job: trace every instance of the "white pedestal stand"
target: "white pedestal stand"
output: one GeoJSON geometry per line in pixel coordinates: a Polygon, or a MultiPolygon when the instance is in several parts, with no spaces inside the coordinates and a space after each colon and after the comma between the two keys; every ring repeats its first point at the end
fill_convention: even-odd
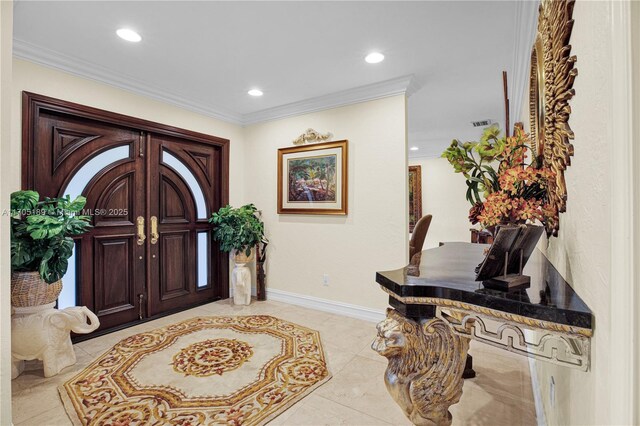
{"type": "Polygon", "coordinates": [[[233,298],[235,305],[249,305],[251,301],[251,276],[249,268],[246,265],[246,263],[236,263],[232,272],[232,283],[234,291],[233,298]]]}
{"type": "Polygon", "coordinates": [[[54,308],[55,303],[50,304],[28,307],[14,307],[14,312],[12,316],[12,379],[18,377],[24,370],[24,360],[38,359],[43,361],[45,377],[51,377],[57,374],[66,367],[75,364],[76,358],[71,341],[70,332],[85,334],[93,331],[99,327],[99,320],[87,307],[72,307],[60,310],[54,308]]]}

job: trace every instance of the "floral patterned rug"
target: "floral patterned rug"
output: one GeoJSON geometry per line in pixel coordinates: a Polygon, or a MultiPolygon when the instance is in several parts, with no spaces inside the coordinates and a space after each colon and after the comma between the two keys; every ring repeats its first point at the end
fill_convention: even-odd
{"type": "Polygon", "coordinates": [[[200,317],[128,337],[117,344],[80,373],[60,387],[59,391],[72,422],[76,425],[203,425],[217,424],[240,425],[265,424],[331,378],[318,332],[271,316],[254,315],[226,317],[200,317]]]}

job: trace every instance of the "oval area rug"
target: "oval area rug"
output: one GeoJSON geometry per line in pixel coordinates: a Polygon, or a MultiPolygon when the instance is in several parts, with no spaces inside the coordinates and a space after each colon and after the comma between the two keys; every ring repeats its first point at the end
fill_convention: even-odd
{"type": "Polygon", "coordinates": [[[254,425],[263,424],[280,414],[330,378],[319,332],[272,316],[252,315],[253,316],[199,317],[128,337],[120,341],[76,376],[58,388],[70,419],[76,425],[180,425],[186,426],[226,424],[231,425],[254,425]]]}

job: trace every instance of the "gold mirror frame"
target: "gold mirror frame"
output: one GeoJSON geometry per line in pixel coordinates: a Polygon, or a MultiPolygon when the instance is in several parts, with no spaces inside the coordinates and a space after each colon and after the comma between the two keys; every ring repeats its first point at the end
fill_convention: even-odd
{"type": "Polygon", "coordinates": [[[542,158],[544,150],[544,119],[545,115],[544,98],[544,83],[545,85],[542,39],[538,33],[533,47],[531,55],[530,84],[529,100],[530,104],[530,130],[533,153],[538,157],[542,158]]]}
{"type": "Polygon", "coordinates": [[[530,82],[530,126],[533,149],[542,161],[542,165],[552,170],[555,174],[555,179],[549,183],[549,202],[556,212],[554,217],[547,219],[546,228],[548,234],[557,236],[559,227],[559,213],[566,211],[567,192],[564,172],[570,164],[570,158],[575,151],[570,141],[574,139],[574,134],[568,123],[571,110],[568,102],[575,94],[573,84],[578,72],[574,67],[576,56],[572,56],[569,42],[574,21],[572,16],[575,0],[542,0],[539,8],[538,31],[532,54],[530,82]]]}

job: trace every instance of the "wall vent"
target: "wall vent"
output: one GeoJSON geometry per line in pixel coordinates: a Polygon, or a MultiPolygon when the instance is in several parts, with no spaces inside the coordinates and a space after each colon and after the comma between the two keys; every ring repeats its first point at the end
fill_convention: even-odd
{"type": "Polygon", "coordinates": [[[485,119],[487,120],[473,121],[472,123],[473,127],[485,127],[490,125],[494,122],[490,119],[485,119]]]}

